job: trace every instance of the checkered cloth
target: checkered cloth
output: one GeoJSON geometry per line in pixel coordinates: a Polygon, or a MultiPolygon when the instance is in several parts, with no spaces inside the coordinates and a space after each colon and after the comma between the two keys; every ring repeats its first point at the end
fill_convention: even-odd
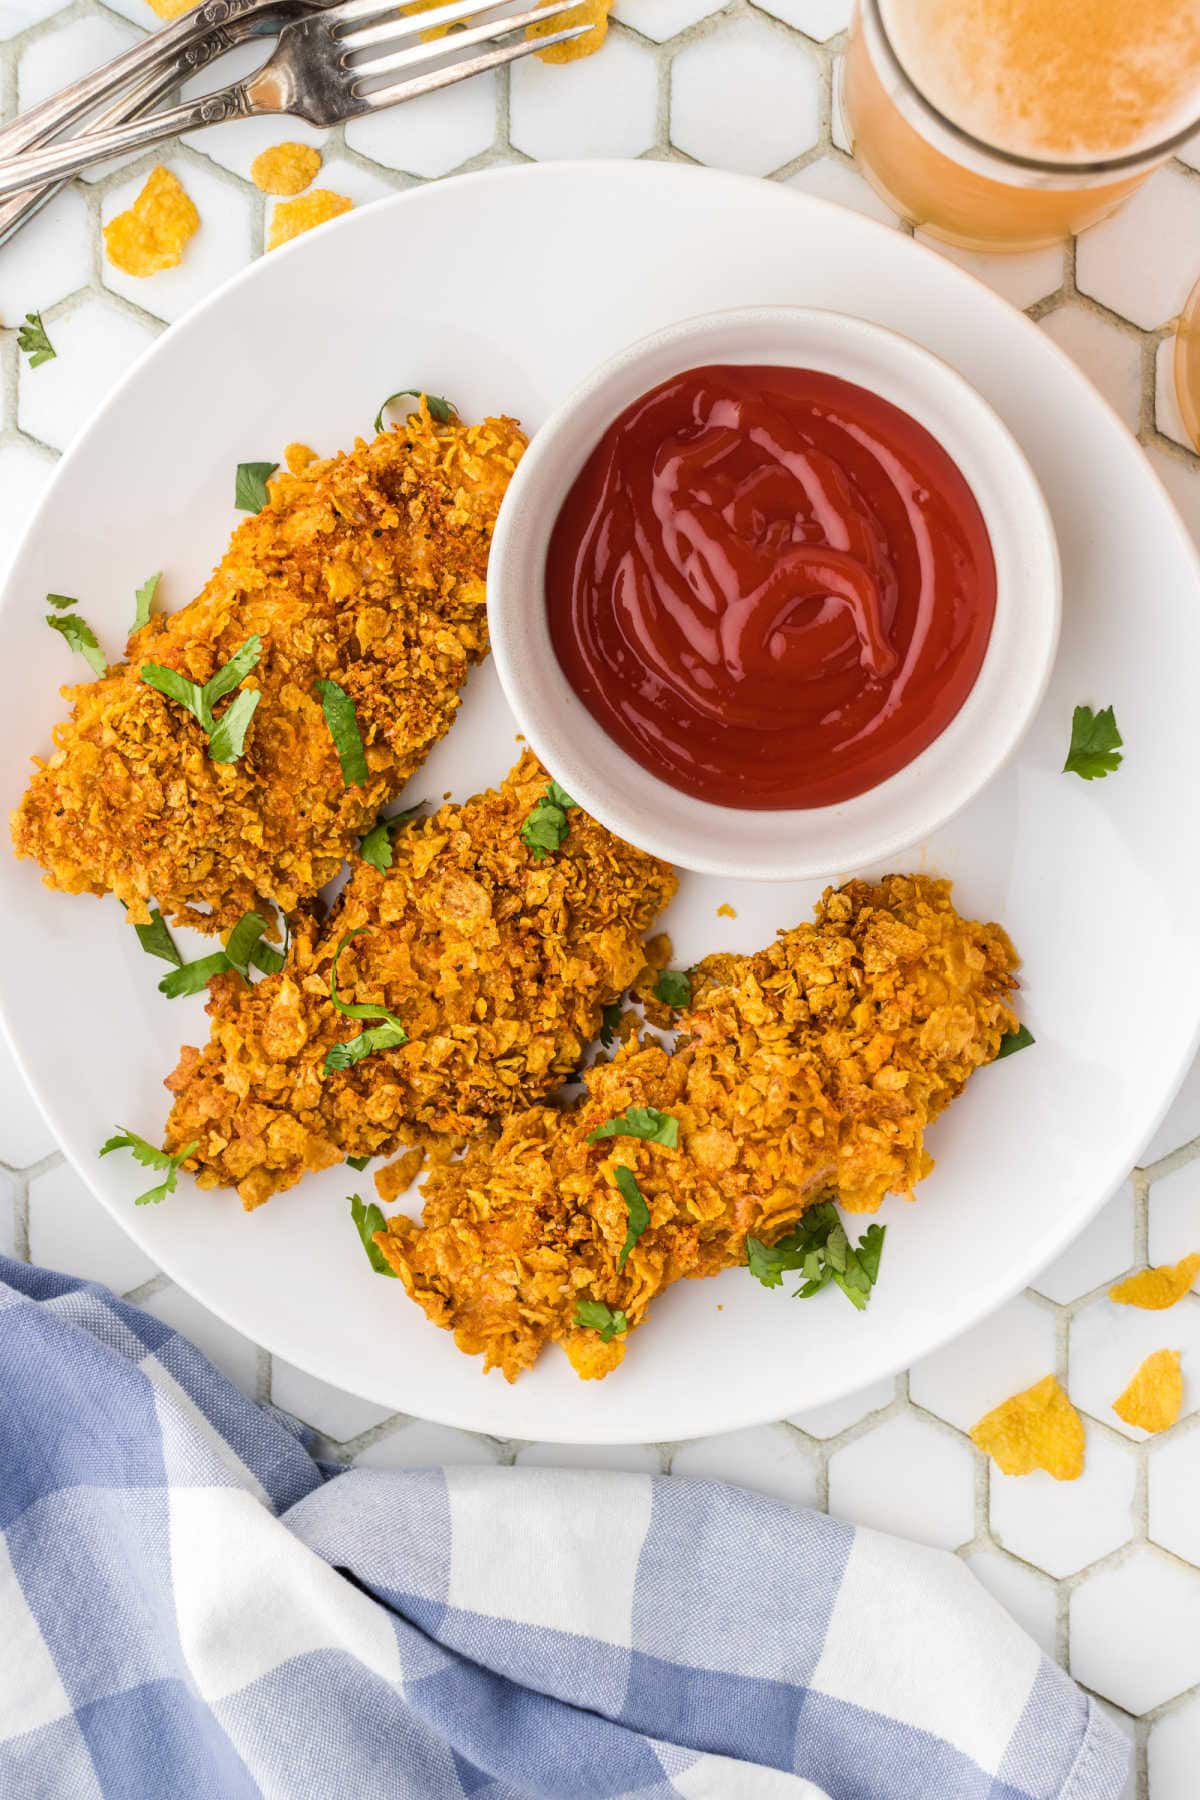
{"type": "Polygon", "coordinates": [[[0,1795],[28,1800],[280,1797],[361,1800],[550,1800],[822,1800],[1107,1800],[1120,1794],[1128,1756],[1123,1738],[989,1597],[957,1559],[719,1485],[621,1474],[508,1469],[334,1470],[314,1462],[300,1427],[246,1399],[171,1328],[97,1287],[0,1258],[0,1795]]]}

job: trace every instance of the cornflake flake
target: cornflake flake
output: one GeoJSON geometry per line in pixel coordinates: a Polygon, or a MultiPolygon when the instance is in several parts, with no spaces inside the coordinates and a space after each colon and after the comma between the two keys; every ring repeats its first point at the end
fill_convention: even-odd
{"type": "Polygon", "coordinates": [[[548,63],[565,63],[591,55],[601,47],[606,36],[612,0],[581,0],[580,4],[566,13],[529,25],[526,30],[527,37],[533,39],[548,36],[580,24],[588,24],[593,28],[580,36],[567,42],[558,44],[537,53],[539,60],[548,63]]]}
{"type": "Polygon", "coordinates": [[[141,278],[178,266],[186,246],[201,224],[196,207],[173,172],[161,165],[155,167],[131,207],[112,219],[102,228],[109,262],[124,273],[141,278]]]}
{"type": "Polygon", "coordinates": [[[1159,1349],[1144,1360],[1122,1393],[1113,1403],[1113,1411],[1127,1423],[1151,1433],[1159,1432],[1174,1424],[1180,1414],[1182,1403],[1182,1379],[1180,1353],[1174,1349],[1159,1349]]]}
{"type": "Polygon", "coordinates": [[[314,146],[295,141],[288,141],[269,147],[256,156],[250,166],[250,178],[262,193],[277,196],[297,196],[311,184],[321,167],[321,154],[314,146]]]}
{"type": "Polygon", "coordinates": [[[970,1432],[971,1439],[1007,1475],[1024,1475],[1040,1468],[1057,1480],[1074,1480],[1083,1472],[1085,1440],[1082,1420],[1054,1375],[1050,1375],[1007,1400],[980,1419],[970,1432]]]}
{"type": "Polygon", "coordinates": [[[1190,1290],[1200,1267],[1200,1251],[1188,1255],[1175,1264],[1149,1268],[1122,1281],[1110,1289],[1110,1297],[1115,1303],[1147,1310],[1162,1310],[1174,1305],[1190,1290]]]}
{"type": "Polygon", "coordinates": [[[269,226],[266,249],[270,251],[294,239],[305,232],[352,209],[353,203],[349,197],[326,189],[314,189],[295,199],[282,201],[275,206],[269,226]]]}

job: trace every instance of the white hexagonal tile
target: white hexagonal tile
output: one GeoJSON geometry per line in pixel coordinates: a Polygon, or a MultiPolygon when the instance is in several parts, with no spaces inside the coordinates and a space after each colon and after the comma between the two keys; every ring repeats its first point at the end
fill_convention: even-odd
{"type": "Polygon", "coordinates": [[[467,80],[449,88],[347,124],[345,138],[350,148],[386,166],[427,178],[445,174],[491,147],[497,131],[497,100],[495,76],[487,75],[467,80]]]}
{"type": "Polygon", "coordinates": [[[1056,1642],[1056,1592],[1054,1583],[1011,1557],[991,1548],[975,1550],[963,1559],[987,1590],[1034,1640],[1048,1657],[1054,1659],[1056,1642]]]}
{"type": "Polygon", "coordinates": [[[1088,1427],[1084,1473],[1075,1481],[1059,1482],[1040,1470],[1021,1477],[1003,1475],[993,1464],[990,1468],[990,1522],[996,1543],[1056,1578],[1071,1574],[1115,1550],[1130,1539],[1134,1525],[1132,1510],[1136,1481],[1136,1461],[1130,1450],[1088,1427]]]}
{"type": "Polygon", "coordinates": [[[812,1436],[823,1439],[836,1436],[870,1414],[890,1404],[895,1394],[895,1379],[887,1377],[849,1395],[820,1407],[789,1416],[789,1422],[812,1436]]]}
{"type": "MultiPolygon", "coordinates": [[[[0,1034],[0,1161],[15,1170],[22,1170],[40,1161],[56,1148],[55,1140],[39,1111],[11,1055],[4,1038],[0,1034]]],[[[9,452],[0,452],[0,481],[8,474],[9,452]]]]}
{"type": "Polygon", "coordinates": [[[761,8],[813,39],[824,41],[848,28],[852,9],[852,0],[757,0],[761,8]]]}
{"type": "Polygon", "coordinates": [[[819,158],[788,178],[786,185],[858,212],[879,222],[895,226],[899,218],[877,194],[863,176],[837,156],[830,155],[819,158]]]}
{"type": "Polygon", "coordinates": [[[355,1466],[387,1468],[406,1468],[495,1464],[499,1458],[498,1448],[484,1437],[423,1421],[412,1421],[384,1435],[355,1458],[355,1466]]]}
{"type": "Polygon", "coordinates": [[[1148,1533],[1155,1542],[1193,1564],[1200,1564],[1200,1432],[1193,1428],[1171,1436],[1151,1446],[1148,1456],[1148,1533]]]}
{"type": "Polygon", "coordinates": [[[1200,1160],[1194,1160],[1171,1173],[1155,1180],[1150,1190],[1149,1205],[1149,1262],[1155,1266],[1174,1263],[1200,1248],[1200,1160]]]}
{"type": "Polygon", "coordinates": [[[273,1357],[271,1371],[271,1401],[335,1443],[344,1443],[390,1417],[390,1410],[327,1383],[278,1357],[273,1357]]]}
{"type": "Polygon", "coordinates": [[[1019,308],[1024,308],[1053,293],[1063,284],[1064,254],[1061,246],[1051,246],[1046,249],[1018,254],[994,254],[980,252],[941,242],[922,229],[915,234],[918,241],[949,259],[1019,308]]]}
{"type": "Polygon", "coordinates": [[[1154,1724],[1149,1735],[1147,1754],[1149,1789],[1152,1800],[1196,1800],[1197,1769],[1200,1764],[1200,1695],[1195,1695],[1174,1708],[1154,1724]]]}
{"type": "MultiPolygon", "coordinates": [[[[19,109],[23,111],[94,70],[140,40],[142,34],[101,12],[77,18],[34,40],[23,49],[18,66],[19,109]]],[[[84,171],[85,180],[97,181],[130,158],[113,159],[84,171]]]]}
{"type": "Polygon", "coordinates": [[[0,41],[16,36],[33,25],[42,23],[63,7],[67,0],[6,0],[0,16],[0,41]]]}
{"type": "Polygon", "coordinates": [[[257,1398],[259,1352],[250,1340],[218,1318],[181,1288],[171,1285],[141,1304],[145,1309],[188,1339],[247,1396],[257,1398]]]}
{"type": "Polygon", "coordinates": [[[815,1506],[817,1495],[815,1459],[812,1452],[783,1425],[770,1425],[692,1441],[675,1450],[671,1464],[671,1475],[699,1479],[724,1481],[800,1505],[815,1506]]]}
{"type": "Polygon", "coordinates": [[[1012,1394],[1022,1391],[1055,1369],[1055,1320],[1050,1310],[1021,1295],[969,1331],[915,1365],[910,1373],[910,1399],[965,1431],[1012,1394]]]}
{"type": "Polygon", "coordinates": [[[974,1534],[974,1468],[970,1447],[934,1425],[907,1415],[887,1420],[832,1455],[829,1465],[829,1509],[831,1514],[950,1550],[970,1540],[974,1534]]]}
{"type": "Polygon", "coordinates": [[[1091,1573],[1073,1592],[1070,1603],[1070,1669],[1076,1679],[1137,1717],[1200,1681],[1200,1572],[1178,1566],[1150,1547],[1140,1547],[1116,1567],[1091,1573]]]}
{"type": "Polygon", "coordinates": [[[1076,362],[1129,428],[1135,432],[1139,427],[1141,396],[1141,352],[1140,341],[1081,306],[1067,302],[1040,321],[1042,330],[1076,362]]]}
{"type": "Polygon", "coordinates": [[[1112,1403],[1124,1390],[1145,1358],[1160,1348],[1178,1349],[1183,1355],[1183,1417],[1195,1409],[1200,1393],[1196,1383],[1200,1365],[1200,1302],[1186,1298],[1172,1308],[1156,1311],[1116,1304],[1105,1298],[1091,1302],[1071,1322],[1069,1353],[1069,1393],[1077,1406],[1137,1441],[1144,1441],[1148,1434],[1128,1424],[1112,1410],[1112,1403]]]}
{"type": "Polygon", "coordinates": [[[1176,344],[1176,338],[1174,334],[1160,342],[1156,352],[1155,423],[1159,431],[1188,449],[1194,448],[1179,409],[1174,371],[1176,344]]]}
{"type": "Polygon", "coordinates": [[[616,0],[612,16],[657,42],[664,42],[686,28],[720,10],[726,0],[616,0]]]}
{"type": "MultiPolygon", "coordinates": [[[[1142,1167],[1149,1166],[1184,1145],[1200,1137],[1200,1056],[1190,1066],[1167,1113],[1139,1160],[1142,1167]]],[[[1186,466],[1178,464],[1171,458],[1171,467],[1182,467],[1184,474],[1188,473],[1186,466]]],[[[1155,465],[1160,471],[1167,460],[1164,456],[1155,465]]]]}
{"type": "Polygon", "coordinates": [[[1065,1303],[1081,1297],[1103,1284],[1112,1282],[1134,1264],[1134,1210],[1132,1186],[1127,1182],[1076,1239],[1031,1285],[1056,1303],[1065,1303]]]}
{"type": "Polygon", "coordinates": [[[1112,216],[1086,231],[1077,242],[1076,285],[1131,321],[1148,329],[1162,326],[1180,311],[1197,276],[1197,247],[1200,243],[1200,185],[1169,165],[1159,170],[1112,216]]]}
{"type": "Polygon", "coordinates": [[[15,1209],[16,1183],[8,1176],[0,1171],[0,1254],[14,1257],[16,1249],[16,1232],[15,1209]]]}
{"type": "Polygon", "coordinates": [[[91,273],[90,221],[82,195],[67,188],[37,214],[0,253],[0,317],[7,325],[17,323],[31,310],[46,309],[88,283],[91,273]]]}
{"type": "Polygon", "coordinates": [[[57,358],[33,370],[23,364],[20,372],[18,418],[23,430],[61,450],[88,423],[123,374],[157,335],[150,326],[99,299],[87,299],[65,316],[47,323],[57,358]]]}
{"type": "Polygon", "coordinates": [[[1147,454],[1152,466],[1164,484],[1171,498],[1196,542],[1200,546],[1200,468],[1194,461],[1188,462],[1155,446],[1147,446],[1147,454]]]}
{"type": "Polygon", "coordinates": [[[674,146],[709,165],[763,176],[781,167],[817,142],[819,129],[820,87],[817,60],[803,45],[760,19],[742,18],[729,21],[710,35],[679,50],[672,63],[670,133],[674,146]]]}
{"type": "MultiPolygon", "coordinates": [[[[131,276],[116,267],[104,254],[101,267],[102,280],[108,288],[171,323],[251,261],[253,254],[250,197],[224,177],[194,158],[173,156],[168,163],[199,212],[200,226],[184,248],[179,265],[146,277],[131,276]]],[[[148,171],[139,166],[139,172],[104,194],[101,217],[105,224],[131,206],[144,185],[148,171]]]]}
{"type": "Polygon", "coordinates": [[[849,121],[842,103],[842,87],[844,72],[844,56],[840,54],[834,58],[832,77],[832,103],[831,134],[832,144],[850,154],[853,149],[853,144],[849,121]]]}
{"type": "Polygon", "coordinates": [[[141,1285],[156,1273],[156,1265],[125,1233],[68,1164],[61,1163],[32,1182],[29,1192],[29,1251],[31,1261],[81,1278],[100,1281],[119,1296],[141,1285]]]}
{"type": "Polygon", "coordinates": [[[623,1472],[657,1474],[662,1473],[662,1456],[654,1446],[632,1445],[600,1445],[540,1444],[528,1444],[519,1451],[515,1459],[516,1466],[611,1470],[623,1472]]]}
{"type": "Polygon", "coordinates": [[[547,64],[531,55],[512,67],[510,97],[510,138],[514,147],[535,158],[636,157],[655,144],[658,72],[649,50],[627,38],[610,35],[598,53],[566,64],[547,64]]]}

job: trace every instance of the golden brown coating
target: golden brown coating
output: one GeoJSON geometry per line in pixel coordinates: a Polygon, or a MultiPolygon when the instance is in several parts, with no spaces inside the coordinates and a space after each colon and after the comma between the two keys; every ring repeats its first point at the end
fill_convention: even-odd
{"type": "Polygon", "coordinates": [[[393,864],[385,873],[359,860],[327,924],[300,921],[284,972],[249,987],[235,974],[211,982],[211,1040],[203,1051],[187,1047],[167,1084],[176,1096],[165,1141],[175,1149],[196,1138],[200,1147],[185,1165],[205,1187],[236,1185],[248,1208],[343,1157],[384,1155],[431,1134],[460,1138],[548,1093],[573,1071],[600,1027],[602,1007],[616,999],[645,963],[641,936],[674,893],[676,877],[666,865],[624,844],[575,808],[563,847],[539,861],[520,839],[521,823],[547,786],[547,774],[529,751],[498,789],[392,832],[393,864]],[[336,1011],[330,1000],[331,959],[348,933],[366,929],[345,947],[338,965],[338,995],[353,1004],[382,1004],[403,1022],[409,1042],[374,1054],[342,1071],[322,1072],[326,1051],[364,1028],[336,1011]]]}
{"type": "Polygon", "coordinates": [[[377,1238],[391,1266],[433,1322],[453,1331],[459,1347],[515,1380],[549,1341],[560,1341],[581,1377],[603,1376],[622,1359],[626,1340],[577,1327],[578,1302],[601,1301],[637,1325],[654,1295],[678,1278],[710,1275],[745,1261],[748,1232],[772,1244],[816,1200],[834,1199],[851,1211],[873,1211],[889,1191],[907,1195],[933,1165],[923,1140],[925,1126],[959,1093],[972,1071],[995,1056],[1001,1037],[1017,1023],[1010,1002],[1017,957],[1001,928],[963,920],[951,904],[949,882],[891,875],[875,885],[860,880],[822,897],[814,924],[802,924],[753,957],[717,956],[702,964],[675,1055],[642,1037],[625,1042],[613,1060],[589,1071],[587,1097],[568,1113],[542,1105],[508,1118],[497,1136],[481,1139],[460,1162],[437,1165],[425,1183],[423,1222],[397,1216],[377,1238]],[[672,1114],[679,1122],[678,1148],[622,1137],[587,1143],[588,1132],[633,1104],[672,1114]],[[650,1224],[618,1270],[629,1217],[613,1171],[631,1169],[650,1210],[650,1224]]]}
{"type": "Polygon", "coordinates": [[[129,640],[129,661],[98,680],[65,690],[73,714],[55,730],[56,751],[36,771],[12,824],[16,852],[42,862],[48,885],[72,892],[115,893],[142,923],[154,898],[164,914],[211,931],[226,931],[247,910],[266,900],[290,911],[335,876],[356,837],[399,790],[451,724],[462,682],[487,649],[485,570],[496,511],[526,440],[511,419],[439,425],[423,413],[344,454],[276,475],[265,510],[243,522],[201,596],[176,614],[156,616],[129,640]],[[239,761],[211,761],[204,732],[182,707],[140,680],[141,665],[155,660],[203,685],[254,633],[264,640],[261,659],[242,685],[263,690],[239,761]],[[366,786],[347,788],[313,682],[336,680],[353,698],[370,773],[366,786]]]}

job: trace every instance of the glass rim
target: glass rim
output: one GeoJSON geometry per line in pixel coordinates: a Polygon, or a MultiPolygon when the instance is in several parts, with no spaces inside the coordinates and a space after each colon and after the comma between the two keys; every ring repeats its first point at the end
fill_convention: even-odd
{"type": "Polygon", "coordinates": [[[884,50],[908,94],[938,127],[969,150],[1015,169],[1043,175],[1119,175],[1162,160],[1184,145],[1200,126],[1200,106],[1183,127],[1148,147],[1114,156],[1075,161],[1058,158],[1038,158],[1007,150],[972,133],[948,117],[932,103],[905,67],[888,33],[880,0],[858,0],[862,10],[868,13],[884,50]]]}

